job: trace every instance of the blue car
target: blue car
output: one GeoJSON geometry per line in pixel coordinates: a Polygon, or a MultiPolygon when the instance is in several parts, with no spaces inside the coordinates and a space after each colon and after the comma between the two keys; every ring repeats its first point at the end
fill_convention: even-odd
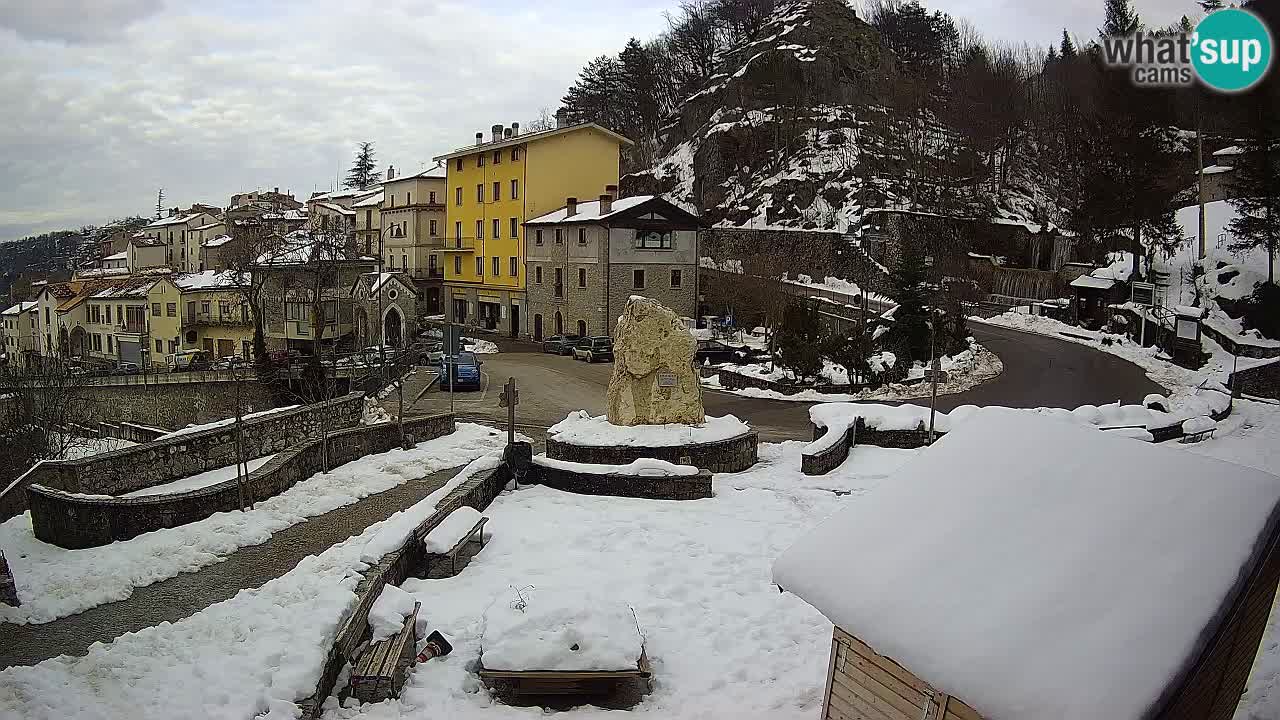
{"type": "Polygon", "coordinates": [[[440,375],[441,381],[440,387],[444,390],[457,389],[466,389],[477,390],[481,389],[482,384],[480,367],[482,363],[474,353],[464,352],[453,356],[442,358],[440,375]],[[450,365],[452,368],[452,378],[448,370],[450,365]]]}

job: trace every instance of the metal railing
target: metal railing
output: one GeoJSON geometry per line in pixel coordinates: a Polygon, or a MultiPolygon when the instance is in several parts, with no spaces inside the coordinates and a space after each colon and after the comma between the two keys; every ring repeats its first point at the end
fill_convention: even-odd
{"type": "Polygon", "coordinates": [[[238,315],[234,313],[225,314],[212,312],[198,312],[192,313],[188,312],[183,315],[183,326],[230,326],[247,325],[251,322],[247,313],[238,315]]]}

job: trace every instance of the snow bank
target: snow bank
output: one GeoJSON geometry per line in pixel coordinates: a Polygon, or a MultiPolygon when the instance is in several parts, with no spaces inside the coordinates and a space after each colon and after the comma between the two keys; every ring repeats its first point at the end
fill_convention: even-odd
{"type": "Polygon", "coordinates": [[[1200,416],[1187,419],[1181,425],[1184,433],[1189,435],[1208,431],[1216,428],[1216,423],[1209,416],[1200,416]]]}
{"type": "Polygon", "coordinates": [[[429,554],[435,554],[446,553],[472,532],[475,526],[482,518],[481,512],[469,506],[465,506],[453,511],[436,527],[429,532],[423,541],[425,552],[429,554]]]}
{"type": "Polygon", "coordinates": [[[372,635],[372,641],[377,642],[388,638],[400,631],[404,624],[404,620],[412,614],[416,601],[412,595],[393,585],[385,585],[369,611],[368,620],[372,635]]]}
{"type": "Polygon", "coordinates": [[[621,465],[596,464],[580,463],[548,458],[543,453],[533,457],[533,462],[539,465],[577,473],[602,475],[607,474],[650,477],[692,476],[698,474],[698,467],[679,465],[658,459],[642,458],[635,460],[630,463],[621,465]]]}
{"type": "Polygon", "coordinates": [[[305,480],[277,496],[258,503],[248,512],[224,512],[184,526],[150,532],[131,539],[95,548],[68,550],[35,539],[29,512],[0,523],[0,544],[14,573],[21,604],[18,608],[0,605],[0,622],[43,623],[105,603],[128,598],[134,589],[216,563],[242,547],[263,543],[277,531],[428,474],[463,465],[488,452],[502,449],[506,434],[472,423],[458,423],[456,433],[421,443],[410,452],[399,449],[368,456],[305,480]]]}
{"type": "MultiPolygon", "coordinates": [[[[164,440],[207,430],[229,426],[236,422],[234,417],[202,424],[191,424],[181,429],[156,438],[156,440],[164,440]]],[[[253,419],[298,409],[301,405],[290,405],[243,415],[241,419],[245,421],[253,419]]]]}
{"type": "Polygon", "coordinates": [[[1024,413],[989,408],[978,413],[870,493],[836,513],[785,552],[773,566],[777,584],[805,598],[836,623],[931,684],[959,696],[987,718],[1020,717],[1033,707],[1037,718],[1135,718],[1147,716],[1168,686],[1192,661],[1280,501],[1280,477],[1128,440],[1024,413]]]}
{"type": "Polygon", "coordinates": [[[606,671],[637,669],[644,642],[629,604],[602,595],[599,590],[579,590],[524,588],[500,594],[490,605],[484,616],[481,662],[486,670],[606,671]]]}
{"type": "Polygon", "coordinates": [[[735,416],[707,417],[702,425],[692,426],[671,424],[657,425],[620,426],[609,423],[606,416],[592,416],[585,410],[573,411],[562,421],[548,429],[548,437],[558,441],[576,445],[597,447],[604,446],[630,446],[655,447],[713,442],[729,439],[748,432],[750,427],[735,416]]]}
{"type": "Polygon", "coordinates": [[[494,343],[490,341],[481,339],[476,339],[468,341],[464,345],[464,349],[475,354],[495,354],[499,352],[498,346],[494,343]]]}

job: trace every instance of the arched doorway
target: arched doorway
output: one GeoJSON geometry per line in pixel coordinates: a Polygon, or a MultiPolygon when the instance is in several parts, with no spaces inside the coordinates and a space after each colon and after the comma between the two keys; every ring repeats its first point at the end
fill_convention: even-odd
{"type": "Polygon", "coordinates": [[[587,323],[583,320],[577,320],[577,334],[581,337],[587,337],[587,323]]]}
{"type": "Polygon", "coordinates": [[[383,333],[384,343],[389,346],[398,347],[403,344],[403,336],[404,332],[402,316],[397,308],[393,306],[387,310],[383,323],[383,333]]]}
{"type": "Polygon", "coordinates": [[[71,356],[83,358],[86,354],[87,340],[87,334],[83,327],[77,326],[71,330],[69,338],[69,346],[68,351],[71,356]]]}
{"type": "Polygon", "coordinates": [[[533,331],[533,339],[540,342],[543,338],[543,316],[540,314],[534,314],[533,331]]]}
{"type": "Polygon", "coordinates": [[[560,311],[556,311],[554,318],[554,327],[556,335],[563,335],[563,318],[560,311]]]}

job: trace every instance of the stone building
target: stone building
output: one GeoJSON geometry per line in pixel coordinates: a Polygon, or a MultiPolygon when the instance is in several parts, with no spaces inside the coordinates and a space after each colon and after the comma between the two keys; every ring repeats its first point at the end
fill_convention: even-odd
{"type": "Polygon", "coordinates": [[[381,215],[380,244],[374,248],[375,254],[380,247],[384,262],[383,269],[389,272],[399,272],[409,278],[418,292],[424,314],[438,314],[443,312],[442,297],[444,278],[443,255],[446,215],[446,170],[442,167],[433,167],[415,174],[399,176],[392,174],[383,185],[383,197],[380,205],[381,215]]]}
{"type": "Polygon", "coordinates": [[[526,222],[528,290],[531,336],[536,340],[565,332],[595,336],[612,334],[615,319],[631,296],[640,295],[654,299],[684,317],[695,317],[697,303],[699,218],[659,196],[640,196],[611,200],[616,187],[608,187],[609,193],[583,204],[569,197],[564,207],[526,222]]]}
{"type": "Polygon", "coordinates": [[[354,303],[354,324],[355,346],[366,347],[382,343],[396,348],[407,344],[418,334],[420,297],[410,277],[401,271],[361,274],[351,292],[354,303]]]}

